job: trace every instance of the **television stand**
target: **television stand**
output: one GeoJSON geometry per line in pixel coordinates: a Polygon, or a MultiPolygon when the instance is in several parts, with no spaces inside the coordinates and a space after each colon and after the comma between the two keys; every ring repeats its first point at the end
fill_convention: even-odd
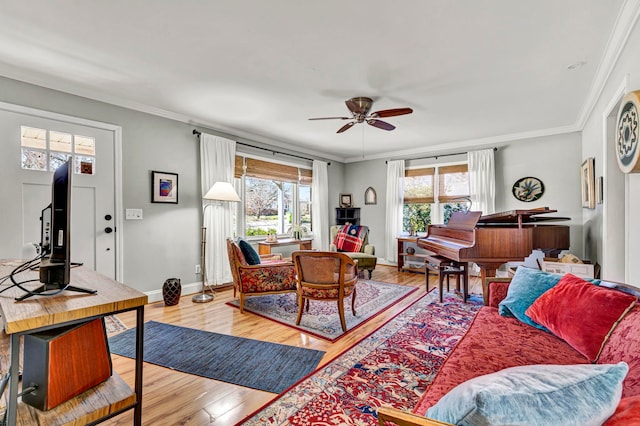
{"type": "Polygon", "coordinates": [[[97,290],[83,288],[70,285],[63,286],[62,288],[57,285],[45,284],[33,290],[30,290],[29,293],[15,299],[17,302],[25,300],[30,297],[36,295],[45,293],[47,291],[59,289],[61,291],[65,290],[70,291],[79,292],[89,294],[96,294],[97,290]]]}
{"type": "Polygon", "coordinates": [[[24,295],[14,299],[18,302],[22,301],[34,295],[43,294],[48,291],[55,290],[63,291],[65,290],[79,292],[89,294],[96,294],[98,290],[87,289],[75,286],[69,284],[70,278],[70,268],[64,263],[56,263],[52,262],[48,259],[41,261],[39,272],[39,281],[44,284],[34,290],[30,290],[24,295]]]}

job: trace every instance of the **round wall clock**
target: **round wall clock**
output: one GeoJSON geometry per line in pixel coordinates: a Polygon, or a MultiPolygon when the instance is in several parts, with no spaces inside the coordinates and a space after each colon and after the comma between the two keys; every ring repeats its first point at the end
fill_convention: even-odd
{"type": "Polygon", "coordinates": [[[544,190],[544,185],[540,179],[533,177],[523,177],[515,182],[512,188],[512,192],[515,198],[521,201],[526,202],[531,202],[537,200],[542,197],[544,190]]]}
{"type": "Polygon", "coordinates": [[[623,98],[618,115],[615,143],[616,156],[619,167],[623,173],[640,172],[640,162],[638,161],[640,153],[638,145],[639,134],[638,123],[638,114],[640,110],[640,91],[635,91],[629,93],[623,98]]]}

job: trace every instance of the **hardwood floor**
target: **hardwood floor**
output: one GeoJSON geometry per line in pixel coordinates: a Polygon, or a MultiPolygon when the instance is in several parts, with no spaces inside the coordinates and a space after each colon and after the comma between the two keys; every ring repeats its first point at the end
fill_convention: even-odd
{"type": "MultiPolygon", "coordinates": [[[[217,292],[214,302],[201,304],[191,302],[191,295],[183,297],[178,305],[167,307],[160,301],[145,307],[145,321],[152,320],[220,333],[326,351],[320,365],[325,364],[386,322],[425,293],[425,275],[399,271],[394,267],[379,265],[373,273],[373,280],[397,283],[404,285],[419,287],[419,290],[341,339],[332,343],[310,336],[288,327],[249,313],[240,314],[239,310],[224,304],[233,298],[233,292],[231,288],[217,292]]],[[[260,391],[179,372],[144,363],[143,425],[233,425],[274,398],[276,394],[260,391]]],[[[113,354],[113,369],[133,387],[134,361],[113,354]]],[[[103,423],[109,425],[132,425],[132,410],[103,423]]],[[[470,280],[470,293],[482,294],[480,279],[473,276],[470,280]]],[[[131,313],[117,315],[129,327],[135,326],[135,315],[131,313]]],[[[430,274],[430,289],[437,285],[436,278],[430,274]]],[[[215,363],[215,358],[209,361],[215,363]]]]}

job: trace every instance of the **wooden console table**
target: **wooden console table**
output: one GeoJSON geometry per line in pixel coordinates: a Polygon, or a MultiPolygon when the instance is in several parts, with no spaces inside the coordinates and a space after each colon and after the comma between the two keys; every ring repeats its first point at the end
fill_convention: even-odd
{"type": "Polygon", "coordinates": [[[401,237],[397,237],[398,250],[397,261],[397,271],[410,271],[414,272],[425,273],[426,271],[424,264],[424,261],[428,254],[422,253],[408,253],[405,248],[405,243],[411,243],[415,244],[419,237],[417,236],[405,236],[401,237]],[[415,258],[419,260],[422,266],[418,268],[409,266],[405,266],[405,258],[415,258]]]}
{"type": "Polygon", "coordinates": [[[271,254],[271,248],[274,247],[290,245],[298,245],[300,250],[312,250],[312,239],[297,239],[287,238],[285,239],[278,239],[277,241],[273,242],[262,241],[258,243],[258,251],[260,255],[265,254],[271,254]]]}
{"type": "MultiPolygon", "coordinates": [[[[97,290],[97,294],[87,294],[65,291],[54,296],[34,296],[17,303],[14,298],[25,294],[16,286],[0,294],[0,313],[3,322],[5,345],[8,338],[10,348],[9,383],[6,413],[7,425],[32,425],[41,424],[52,425],[97,423],[134,408],[134,425],[141,425],[144,304],[148,304],[148,296],[83,266],[71,269],[71,285],[97,290]],[[21,402],[18,396],[20,353],[20,336],[82,322],[92,319],[132,310],[136,310],[136,358],[134,390],[115,373],[106,381],[48,411],[41,411],[21,402]]],[[[24,288],[33,289],[38,287],[38,270],[19,273],[15,279],[20,282],[36,278],[36,282],[23,284],[24,288]]],[[[0,277],[8,274],[21,262],[0,260],[0,277]]]]}

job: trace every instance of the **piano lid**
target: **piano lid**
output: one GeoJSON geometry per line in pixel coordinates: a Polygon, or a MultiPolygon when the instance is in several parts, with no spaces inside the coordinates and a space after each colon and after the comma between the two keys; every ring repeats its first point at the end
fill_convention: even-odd
{"type": "Polygon", "coordinates": [[[570,218],[564,217],[550,217],[546,216],[538,217],[538,215],[553,213],[557,212],[557,210],[550,209],[547,207],[539,207],[541,208],[527,209],[521,209],[502,212],[481,216],[478,221],[481,225],[502,224],[513,224],[517,223],[520,225],[523,223],[534,223],[546,221],[563,221],[570,220],[570,218]]]}
{"type": "Polygon", "coordinates": [[[465,229],[471,230],[475,228],[478,221],[482,214],[482,212],[478,211],[469,211],[465,212],[457,211],[452,213],[450,218],[446,226],[450,228],[465,229]]]}

